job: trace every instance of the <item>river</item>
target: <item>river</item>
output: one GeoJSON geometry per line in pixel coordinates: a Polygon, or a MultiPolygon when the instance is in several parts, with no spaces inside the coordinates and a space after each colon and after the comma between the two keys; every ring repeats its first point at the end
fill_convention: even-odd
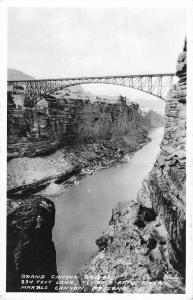
{"type": "Polygon", "coordinates": [[[79,185],[71,187],[69,191],[61,194],[53,198],[56,208],[56,213],[55,226],[53,232],[53,238],[56,248],[58,273],[61,275],[76,275],[79,271],[81,266],[87,262],[92,254],[96,252],[97,248],[95,244],[95,240],[100,237],[102,232],[108,224],[112,213],[112,209],[118,201],[126,201],[130,199],[136,199],[137,193],[140,188],[143,179],[151,169],[159,151],[159,147],[163,133],[163,128],[152,129],[149,135],[152,140],[141,149],[131,156],[127,163],[122,164],[98,171],[94,175],[84,177],[81,181],[79,185]]]}

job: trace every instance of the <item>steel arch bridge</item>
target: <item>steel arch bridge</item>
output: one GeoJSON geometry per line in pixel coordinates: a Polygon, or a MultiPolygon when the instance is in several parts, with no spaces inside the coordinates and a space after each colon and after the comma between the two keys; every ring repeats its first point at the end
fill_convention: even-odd
{"type": "Polygon", "coordinates": [[[173,80],[176,75],[175,73],[165,73],[161,74],[150,74],[134,75],[114,76],[86,77],[70,78],[50,79],[28,80],[24,80],[8,81],[8,85],[12,85],[12,92],[20,86],[22,86],[24,90],[25,98],[24,102],[24,106],[28,107],[32,107],[36,105],[42,98],[45,98],[50,95],[57,91],[73,86],[83,84],[95,83],[99,84],[110,84],[123,86],[139,90],[155,96],[165,101],[167,100],[167,95],[171,88],[173,84],[173,80]]]}

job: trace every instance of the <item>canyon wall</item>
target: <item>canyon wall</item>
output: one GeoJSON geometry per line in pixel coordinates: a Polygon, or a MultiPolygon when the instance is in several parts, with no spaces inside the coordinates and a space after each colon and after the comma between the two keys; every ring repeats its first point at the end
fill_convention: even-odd
{"type": "Polygon", "coordinates": [[[15,108],[10,94],[8,94],[8,158],[20,157],[25,156],[32,157],[51,152],[63,146],[79,143],[95,142],[100,139],[109,139],[113,136],[123,135],[129,133],[135,140],[138,135],[146,137],[149,124],[142,115],[139,109],[139,105],[133,103],[128,106],[124,103],[119,103],[109,104],[111,103],[83,101],[82,99],[55,99],[54,97],[47,99],[48,107],[30,109],[19,106],[17,109],[15,108]]]}
{"type": "Polygon", "coordinates": [[[130,200],[127,202],[121,202],[113,209],[112,216],[108,226],[96,242],[99,248],[98,251],[82,269],[79,275],[80,284],[83,292],[134,293],[184,293],[185,275],[185,235],[186,231],[185,220],[185,194],[186,172],[186,43],[183,52],[179,56],[177,63],[177,69],[178,83],[174,85],[168,96],[165,113],[165,125],[164,136],[161,145],[161,151],[151,171],[143,182],[142,187],[137,196],[137,200],[130,200]]]}
{"type": "Polygon", "coordinates": [[[56,280],[51,278],[52,275],[57,276],[56,256],[55,247],[52,238],[52,231],[55,221],[55,208],[53,202],[46,198],[41,196],[32,196],[26,199],[8,200],[7,231],[7,277],[6,290],[9,292],[55,292],[56,280]]]}
{"type": "Polygon", "coordinates": [[[173,88],[169,94],[165,112],[165,125],[164,136],[161,145],[161,150],[158,158],[154,166],[147,179],[143,183],[143,187],[138,196],[138,201],[145,207],[152,207],[158,216],[159,215],[169,234],[172,247],[177,257],[174,257],[172,252],[170,259],[176,268],[185,276],[185,241],[186,237],[185,216],[185,204],[186,200],[185,196],[186,172],[186,46],[185,44],[184,52],[179,55],[177,63],[177,75],[179,79],[178,83],[173,88]]]}

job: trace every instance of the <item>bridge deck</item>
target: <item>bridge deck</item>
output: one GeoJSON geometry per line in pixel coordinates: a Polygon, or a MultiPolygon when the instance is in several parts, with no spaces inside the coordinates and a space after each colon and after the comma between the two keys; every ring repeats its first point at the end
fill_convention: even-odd
{"type": "Polygon", "coordinates": [[[176,73],[158,73],[156,74],[140,74],[120,75],[116,75],[96,76],[78,77],[54,78],[44,78],[38,79],[14,80],[10,80],[6,81],[9,83],[20,82],[25,82],[44,81],[56,81],[77,80],[102,79],[107,79],[124,78],[128,78],[147,77],[157,77],[172,76],[176,76],[176,73]]]}

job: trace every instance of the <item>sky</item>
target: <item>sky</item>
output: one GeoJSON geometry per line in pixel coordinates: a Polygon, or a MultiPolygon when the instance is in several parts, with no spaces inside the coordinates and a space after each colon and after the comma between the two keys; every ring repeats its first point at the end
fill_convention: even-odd
{"type": "MultiPolygon", "coordinates": [[[[136,74],[149,73],[175,72],[176,60],[178,55],[182,50],[185,34],[185,9],[176,6],[168,7],[166,5],[162,7],[92,7],[88,8],[84,7],[33,7],[17,8],[11,7],[8,11],[8,67],[17,69],[37,78],[54,78],[84,76],[136,74]]],[[[132,89],[113,86],[91,85],[87,85],[86,89],[99,94],[107,94],[111,95],[118,94],[122,91],[126,93],[132,89]]]]}

